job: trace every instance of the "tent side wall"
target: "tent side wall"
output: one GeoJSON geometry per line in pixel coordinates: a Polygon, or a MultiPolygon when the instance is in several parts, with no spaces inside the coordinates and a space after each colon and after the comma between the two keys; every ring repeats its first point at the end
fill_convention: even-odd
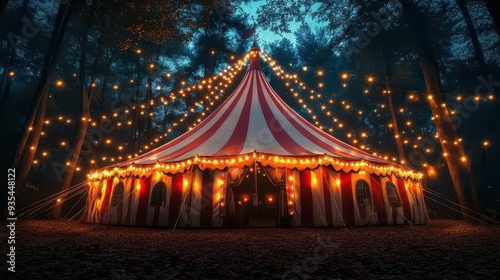
{"type": "Polygon", "coordinates": [[[336,227],[341,226],[385,225],[392,225],[408,223],[417,224],[426,224],[426,211],[420,182],[401,179],[393,175],[384,177],[362,173],[351,173],[337,172],[327,167],[322,167],[317,169],[300,171],[294,170],[289,170],[287,180],[287,190],[291,188],[292,200],[287,203],[294,206],[289,212],[292,216],[292,226],[336,227]]]}
{"type": "Polygon", "coordinates": [[[131,177],[107,179],[92,182],[90,186],[85,221],[89,223],[97,223],[119,225],[173,227],[177,223],[177,227],[222,227],[228,223],[220,214],[221,202],[220,197],[222,193],[223,185],[219,183],[224,181],[225,172],[215,172],[195,170],[175,175],[168,175],[160,172],[156,172],[149,176],[140,178],[131,177]],[[117,187],[121,189],[123,185],[123,191],[117,191],[117,187]]]}
{"type": "MultiPolygon", "coordinates": [[[[227,226],[232,200],[228,195],[227,187],[230,179],[228,172],[201,170],[194,166],[191,170],[177,175],[173,175],[156,172],[140,178],[132,177],[117,177],[91,181],[85,217],[85,222],[119,225],[173,227],[177,223],[177,227],[220,227],[227,226]]],[[[401,179],[393,175],[384,177],[361,172],[353,173],[337,172],[330,167],[322,166],[316,169],[299,171],[287,169],[284,176],[286,195],[286,210],[292,226],[323,227],[358,226],[369,225],[392,225],[409,223],[426,224],[426,212],[421,185],[419,181],[401,179]]]]}

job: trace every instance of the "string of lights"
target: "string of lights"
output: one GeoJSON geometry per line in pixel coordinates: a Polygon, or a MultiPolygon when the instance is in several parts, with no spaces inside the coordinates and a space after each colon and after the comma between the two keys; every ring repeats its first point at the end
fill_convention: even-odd
{"type": "MultiPolygon", "coordinates": [[[[187,93],[209,91],[202,99],[198,100],[184,112],[178,122],[174,122],[167,132],[155,137],[148,145],[142,147],[147,150],[158,144],[162,143],[162,139],[172,132],[172,128],[178,126],[189,118],[193,116],[197,119],[187,128],[190,130],[195,127],[225,93],[225,89],[230,85],[235,77],[247,62],[248,53],[243,60],[239,60],[211,78],[204,79],[197,83],[186,86],[182,81],[183,88],[139,102],[131,106],[132,110],[140,108],[140,117],[152,118],[155,114],[153,109],[152,113],[146,114],[145,109],[150,106],[162,105],[167,106],[177,99],[185,97],[187,93]],[[218,79],[222,80],[217,84],[218,79]]],[[[297,74],[286,73],[269,55],[262,53],[263,61],[268,62],[278,78],[292,81],[295,86],[305,91],[307,87],[299,78],[297,74]]],[[[333,126],[327,127],[321,124],[317,116],[311,108],[300,96],[298,92],[289,81],[285,84],[305,111],[311,115],[316,126],[331,133],[335,130],[333,126]]],[[[62,116],[47,118],[44,122],[44,127],[55,123],[73,124],[76,120],[62,116]]],[[[367,132],[347,132],[346,137],[352,140],[352,144],[359,144],[357,138],[368,138],[367,132]]],[[[496,98],[491,93],[484,95],[474,95],[473,100],[477,102],[484,101],[492,101],[496,98]]],[[[346,100],[342,100],[341,104],[345,110],[354,110],[361,116],[365,111],[356,108],[346,100]]],[[[422,100],[418,94],[413,91],[408,95],[408,99],[414,102],[422,100]]],[[[325,104],[320,104],[321,111],[328,117],[332,117],[332,113],[325,104]]],[[[321,93],[317,93],[314,89],[310,90],[309,99],[313,100],[321,98],[321,93]]],[[[123,159],[125,156],[112,157],[104,156],[100,158],[104,161],[108,160],[112,162],[123,159]]],[[[125,127],[130,126],[134,123],[130,119],[123,122],[116,122],[117,127],[125,127]]],[[[348,73],[343,73],[341,77],[343,81],[342,86],[347,88],[348,73]]],[[[341,130],[345,125],[336,117],[331,118],[341,130]]],[[[458,103],[467,101],[463,95],[457,95],[454,100],[458,103]]],[[[422,140],[423,136],[416,137],[412,147],[416,149],[420,147],[416,142],[422,140]]],[[[387,160],[389,156],[373,152],[374,155],[387,160]]],[[[65,139],[59,142],[59,147],[65,147],[68,143],[65,139]]],[[[56,80],[56,87],[64,86],[63,80],[56,80]]],[[[41,157],[46,159],[49,155],[47,151],[41,151],[41,157]]],[[[379,108],[373,109],[374,113],[387,107],[382,103],[379,108]]],[[[429,172],[435,170],[427,163],[423,163],[422,167],[428,167],[429,172]]],[[[410,128],[413,124],[412,120],[406,120],[405,125],[410,128]]],[[[123,145],[117,144],[116,148],[120,153],[124,149],[123,145]]],[[[359,148],[370,151],[370,147],[361,144],[359,148]]],[[[325,86],[321,80],[317,87],[318,91],[325,86]]],[[[404,144],[410,144],[410,137],[403,138],[404,144]]],[[[367,82],[371,83],[375,79],[371,76],[367,76],[367,82]]],[[[117,142],[110,139],[105,140],[106,145],[117,142]]],[[[402,114],[406,113],[405,108],[399,108],[398,112],[402,114]]],[[[91,126],[97,126],[97,122],[89,119],[91,126]]],[[[451,142],[456,145],[463,140],[461,138],[451,142]]],[[[483,147],[487,147],[491,144],[484,140],[483,147]]],[[[318,76],[322,77],[324,72],[318,69],[318,76]]],[[[457,113],[454,109],[449,112],[452,116],[457,113]]],[[[116,118],[119,112],[112,112],[112,116],[116,118]]],[[[112,89],[119,90],[119,86],[115,84],[112,89]]],[[[330,99],[327,104],[333,104],[334,100],[330,99]]],[[[95,165],[95,160],[91,158],[90,163],[95,165]]],[[[467,161],[466,157],[462,156],[461,161],[467,161]]],[[[393,124],[389,123],[386,127],[391,128],[393,124]]],[[[131,110],[126,110],[124,114],[129,114],[131,110]]],[[[102,115],[101,119],[106,119],[107,115],[102,115]]],[[[37,164],[39,160],[35,159],[33,164],[37,164]]],[[[157,86],[156,90],[161,90],[161,86],[157,86]]],[[[364,93],[369,93],[368,89],[364,89],[364,93]]],[[[432,99],[432,95],[428,95],[427,99],[432,99]]],[[[130,154],[126,158],[130,158],[134,155],[130,154]]],[[[395,138],[403,137],[396,134],[395,138]]],[[[435,118],[440,116],[432,116],[431,120],[435,118]]],[[[144,152],[141,148],[138,153],[144,152]]],[[[154,63],[149,65],[154,68],[154,63]]],[[[47,132],[42,131],[42,136],[47,132]]],[[[77,172],[82,168],[77,167],[77,172]]],[[[448,156],[445,152],[442,156],[448,156]]],[[[396,161],[395,156],[391,160],[396,161]]],[[[429,148],[425,151],[430,153],[429,148]]],[[[13,72],[8,74],[14,76],[13,72]]],[[[403,129],[402,134],[406,134],[403,129]]]]}
{"type": "MultiPolygon", "coordinates": [[[[210,112],[216,101],[222,98],[226,92],[225,89],[232,83],[232,79],[238,74],[246,63],[248,56],[247,55],[228,66],[211,78],[201,80],[200,82],[186,86],[176,92],[172,91],[167,95],[161,95],[142,101],[130,106],[133,111],[137,108],[146,109],[147,104],[151,106],[160,105],[167,106],[171,103],[166,99],[173,100],[186,96],[186,93],[204,90],[205,88],[211,92],[203,97],[208,101],[201,100],[195,101],[194,106],[187,108],[187,112],[182,115],[183,116],[178,122],[174,122],[167,132],[163,132],[155,137],[149,145],[142,146],[146,150],[150,149],[154,144],[161,144],[160,140],[166,137],[173,131],[172,128],[178,126],[190,116],[197,113],[196,108],[202,107],[205,110],[201,110],[196,118],[196,122],[187,129],[191,129],[200,122],[205,115],[210,112]],[[218,79],[222,79],[219,83],[215,84],[218,79]]],[[[77,120],[68,118],[61,115],[57,117],[49,118],[44,119],[44,126],[52,124],[56,121],[65,124],[71,124],[77,120]]],[[[129,127],[134,123],[130,119],[123,122],[116,120],[116,128],[129,127]]],[[[40,153],[39,157],[34,159],[33,163],[36,165],[41,161],[37,158],[41,158],[45,159],[49,157],[49,152],[45,150],[40,153]]],[[[109,159],[112,162],[126,158],[122,156],[115,157],[101,156],[101,160],[105,161],[109,159]]],[[[103,143],[108,146],[112,143],[119,143],[119,141],[115,141],[109,138],[101,142],[97,141],[94,144],[98,145],[103,143]]],[[[117,118],[121,113],[130,114],[132,111],[128,109],[122,112],[112,112],[112,117],[117,118]]],[[[99,125],[95,119],[89,118],[90,126],[95,127],[99,125]]],[[[145,110],[141,110],[139,116],[145,116],[151,118],[155,114],[145,114],[145,110]]],[[[61,140],[58,147],[64,147],[68,145],[68,140],[61,140]]],[[[124,144],[116,144],[116,149],[120,152],[124,150],[124,144]]],[[[57,80],[55,86],[64,86],[63,80],[57,80]]],[[[104,114],[99,118],[104,119],[113,119],[104,114]]],[[[89,159],[91,165],[95,164],[95,159],[89,159]]],[[[118,90],[118,86],[114,84],[113,89],[118,90]]],[[[135,155],[136,156],[144,150],[139,150],[135,155]]],[[[125,157],[130,158],[134,155],[130,154],[125,157]]],[[[234,61],[234,55],[230,58],[234,61]]],[[[78,166],[77,171],[82,170],[78,166]]],[[[43,130],[42,135],[47,133],[43,130]]],[[[185,81],[181,83],[185,86],[185,81]]],[[[35,149],[34,145],[31,149],[35,149]]],[[[95,87],[97,85],[91,84],[95,87]]]]}
{"type": "MultiPolygon", "coordinates": [[[[314,122],[317,127],[332,134],[335,130],[335,128],[331,126],[327,127],[320,123],[317,116],[304,99],[299,95],[299,90],[306,90],[309,88],[302,80],[297,73],[287,73],[269,54],[262,53],[263,61],[267,62],[277,77],[283,80],[291,80],[285,82],[285,86],[287,86],[299,105],[309,113],[314,122]],[[294,89],[292,83],[300,89],[298,90],[294,89]]],[[[374,151],[367,145],[360,143],[361,141],[352,136],[358,134],[365,142],[369,136],[366,132],[352,133],[350,132],[346,135],[351,139],[353,144],[358,146],[358,148],[367,151],[372,151],[373,155],[387,160],[387,159],[391,158],[387,155],[383,155],[374,151]]],[[[325,104],[320,104],[321,110],[328,119],[332,119],[339,129],[345,129],[345,122],[341,121],[337,116],[333,116],[332,111],[328,110],[325,104]]],[[[321,98],[322,94],[315,91],[314,89],[310,89],[309,99],[313,100],[321,98]]],[[[353,106],[343,100],[341,103],[347,111],[353,106]]],[[[321,77],[325,74],[323,70],[318,70],[317,74],[321,77]]],[[[344,80],[348,78],[348,74],[344,73],[341,76],[344,80]]],[[[320,90],[324,85],[321,81],[317,86],[320,90]]],[[[334,103],[334,99],[329,99],[328,101],[329,105],[334,103]]],[[[362,109],[357,111],[359,112],[363,113],[362,109]]],[[[346,85],[345,80],[343,85],[346,85]]]]}

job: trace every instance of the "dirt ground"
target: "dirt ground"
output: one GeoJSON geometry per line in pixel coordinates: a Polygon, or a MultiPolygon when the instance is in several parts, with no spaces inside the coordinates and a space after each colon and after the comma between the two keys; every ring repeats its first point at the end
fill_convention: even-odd
{"type": "MultiPolygon", "coordinates": [[[[314,228],[287,228],[203,229],[181,230],[121,227],[85,224],[74,222],[29,220],[16,222],[16,273],[7,272],[6,253],[2,253],[4,259],[1,279],[224,279],[500,279],[500,226],[470,225],[460,221],[444,220],[433,221],[428,225],[413,227],[409,225],[328,229],[314,228]]],[[[1,243],[2,252],[8,252],[6,222],[2,222],[1,243]]]]}

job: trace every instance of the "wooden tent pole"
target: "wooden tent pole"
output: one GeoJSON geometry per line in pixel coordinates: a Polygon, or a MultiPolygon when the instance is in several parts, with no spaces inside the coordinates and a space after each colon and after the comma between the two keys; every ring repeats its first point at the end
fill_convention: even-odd
{"type": "Polygon", "coordinates": [[[254,186],[255,187],[254,192],[253,202],[255,207],[255,225],[259,224],[258,223],[258,207],[259,203],[258,192],[258,188],[257,167],[258,167],[257,163],[257,159],[255,159],[254,164],[254,186]],[[256,199],[256,203],[255,201],[256,199]]]}

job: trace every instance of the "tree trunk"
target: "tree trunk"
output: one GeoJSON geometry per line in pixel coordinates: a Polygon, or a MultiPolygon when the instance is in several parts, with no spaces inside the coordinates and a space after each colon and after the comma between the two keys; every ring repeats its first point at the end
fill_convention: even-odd
{"type": "Polygon", "coordinates": [[[407,161],[405,153],[402,139],[398,126],[397,119],[394,107],[392,93],[389,88],[387,82],[387,95],[388,103],[390,110],[393,127],[393,131],[398,151],[400,161],[398,162],[401,164],[407,165],[407,161]]]}
{"type": "MultiPolygon", "coordinates": [[[[466,23],[473,46],[474,47],[476,60],[478,61],[480,74],[484,77],[488,77],[491,72],[486,62],[484,55],[478,36],[476,29],[473,23],[468,9],[464,0],[456,0],[460,8],[462,14],[466,23]]],[[[473,201],[475,207],[477,212],[482,212],[482,208],[479,197],[477,193],[474,177],[470,163],[467,163],[465,167],[469,175],[469,180],[471,184],[471,193],[473,201]]]]}
{"type": "MultiPolygon", "coordinates": [[[[15,78],[9,74],[12,72],[14,73],[14,65],[17,54],[15,46],[11,46],[10,50],[9,57],[5,71],[4,76],[6,79],[5,89],[2,98],[0,102],[0,106],[5,106],[8,101],[10,94],[11,87],[13,78],[15,78]]],[[[22,27],[22,22],[21,20],[24,16],[26,14],[27,10],[30,0],[24,0],[22,5],[18,13],[18,19],[19,17],[18,25],[22,27]]],[[[3,85],[3,79],[0,85],[0,90],[3,85]]],[[[20,27],[16,32],[21,33],[20,27]]]]}
{"type": "Polygon", "coordinates": [[[25,122],[23,135],[19,144],[14,160],[13,167],[18,168],[22,167],[28,170],[22,173],[17,173],[17,181],[21,184],[24,180],[32,164],[35,151],[36,151],[40,137],[40,133],[33,133],[29,128],[42,126],[45,113],[46,101],[48,96],[50,81],[50,77],[55,67],[56,59],[60,52],[60,48],[68,22],[73,10],[75,1],[73,0],[69,4],[61,2],[56,18],[49,45],[44,59],[44,63],[41,70],[40,79],[34,94],[29,110],[29,115],[25,122]]]}
{"type": "Polygon", "coordinates": [[[478,63],[480,72],[483,77],[487,77],[490,72],[484,57],[484,53],[481,47],[478,37],[477,32],[473,23],[468,9],[464,0],[456,0],[459,7],[466,23],[467,28],[475,51],[475,56],[478,63]]]}
{"type": "Polygon", "coordinates": [[[3,14],[8,3],[8,0],[1,0],[0,3],[0,18],[3,17],[3,14]]]}
{"type": "MultiPolygon", "coordinates": [[[[4,83],[7,78],[8,72],[9,59],[8,57],[5,61],[5,64],[3,70],[2,77],[0,81],[0,92],[2,91],[4,83]]],[[[3,104],[2,102],[0,105],[3,104]]],[[[2,98],[3,100],[3,97],[2,98]]]]}
{"type": "MultiPolygon", "coordinates": [[[[34,124],[34,126],[28,128],[27,139],[28,146],[24,149],[22,153],[19,153],[19,162],[15,165],[16,169],[16,178],[19,183],[22,183],[28,174],[35,156],[36,150],[38,146],[41,134],[43,127],[49,88],[49,82],[47,79],[46,86],[44,89],[44,93],[39,101],[40,102],[37,106],[35,111],[36,113],[33,117],[34,120],[38,120],[34,124]]],[[[16,152],[16,156],[18,155],[16,152]]]]}
{"type": "Polygon", "coordinates": [[[13,75],[11,75],[11,72],[14,73],[14,63],[16,55],[15,47],[11,47],[11,51],[10,51],[8,64],[6,70],[6,80],[5,87],[1,102],[2,105],[5,105],[10,95],[10,91],[12,83],[13,77],[13,75]]]}
{"type": "MultiPolygon", "coordinates": [[[[87,86],[86,71],[86,66],[87,54],[86,50],[88,46],[88,33],[91,25],[90,20],[84,27],[82,34],[80,47],[81,51],[79,70],[80,83],[82,90],[82,113],[76,129],[72,143],[72,147],[66,159],[65,172],[61,186],[61,192],[67,190],[70,186],[76,170],[89,125],[90,113],[90,107],[94,91],[94,87],[92,85],[96,79],[97,66],[102,54],[102,44],[104,35],[102,32],[99,38],[96,54],[92,65],[90,82],[87,86]]],[[[55,204],[53,211],[53,217],[57,219],[61,218],[62,206],[65,200],[65,195],[59,196],[60,202],[55,204]]],[[[93,1],[90,10],[89,14],[92,15],[96,7],[97,1],[93,1]]]]}
{"type": "Polygon", "coordinates": [[[500,37],[500,9],[497,8],[498,0],[485,0],[486,6],[491,17],[493,21],[497,33],[500,37]]]}
{"type": "Polygon", "coordinates": [[[389,87],[389,78],[388,69],[386,61],[386,55],[383,48],[383,43],[381,43],[381,56],[384,66],[384,71],[386,88],[386,92],[388,100],[388,104],[390,109],[391,116],[393,127],[392,125],[395,140],[397,147],[400,161],[399,162],[406,165],[407,161],[401,136],[399,130],[395,111],[393,102],[392,93],[389,87]]]}
{"type": "MultiPolygon", "coordinates": [[[[71,185],[72,180],[77,166],[78,166],[79,159],[82,148],[87,132],[89,125],[90,111],[89,113],[90,101],[84,101],[83,106],[88,108],[83,108],[82,117],[79,121],[72,145],[72,147],[68,154],[66,164],[63,170],[65,172],[64,175],[61,187],[61,192],[67,190],[71,185]]],[[[59,198],[60,202],[56,203],[53,209],[53,217],[57,219],[61,219],[62,207],[66,197],[62,194],[59,198]]],[[[88,90],[85,86],[82,90],[83,95],[87,95],[88,90]]],[[[92,89],[89,91],[93,91],[92,89]]]]}
{"type": "Polygon", "coordinates": [[[460,175],[458,160],[454,158],[464,156],[463,149],[454,145],[450,145],[451,142],[457,141],[457,137],[450,119],[447,108],[440,105],[446,102],[445,97],[440,88],[438,70],[433,62],[428,61],[425,57],[420,56],[420,62],[427,90],[429,105],[433,116],[435,117],[434,124],[436,128],[443,153],[459,202],[461,206],[461,210],[464,215],[465,221],[470,219],[466,216],[468,205],[467,200],[463,188],[463,184],[460,175]],[[443,140],[447,140],[444,144],[443,140]]]}
{"type": "MultiPolygon", "coordinates": [[[[131,109],[130,116],[132,123],[130,134],[130,140],[129,153],[133,155],[136,151],[137,135],[138,126],[137,121],[139,112],[139,108],[131,109]]],[[[140,73],[139,66],[140,68],[139,63],[136,63],[136,72],[137,78],[136,76],[135,91],[135,95],[132,95],[132,104],[136,104],[138,100],[139,92],[140,73]]]]}
{"type": "MultiPolygon", "coordinates": [[[[151,114],[153,110],[154,105],[148,104],[147,103],[148,108],[146,117],[147,121],[146,136],[147,145],[149,146],[149,142],[153,141],[152,140],[152,138],[153,126],[152,128],[153,123],[151,114]]],[[[152,100],[153,95],[152,90],[153,85],[152,84],[152,78],[151,73],[148,77],[148,88],[146,96],[146,101],[152,100]]]]}
{"type": "Polygon", "coordinates": [[[459,141],[454,127],[451,121],[449,113],[446,105],[446,97],[442,90],[440,79],[439,66],[431,47],[425,35],[425,24],[418,12],[418,8],[409,0],[400,0],[403,10],[403,16],[408,20],[413,38],[416,50],[419,57],[423,75],[427,91],[429,105],[434,119],[434,123],[439,137],[439,141],[441,146],[459,203],[465,220],[472,221],[469,217],[471,213],[467,211],[468,205],[464,190],[463,183],[460,177],[460,168],[461,164],[470,165],[469,160],[462,163],[461,158],[465,156],[464,148],[459,141]],[[454,146],[455,141],[460,144],[454,146]]]}

